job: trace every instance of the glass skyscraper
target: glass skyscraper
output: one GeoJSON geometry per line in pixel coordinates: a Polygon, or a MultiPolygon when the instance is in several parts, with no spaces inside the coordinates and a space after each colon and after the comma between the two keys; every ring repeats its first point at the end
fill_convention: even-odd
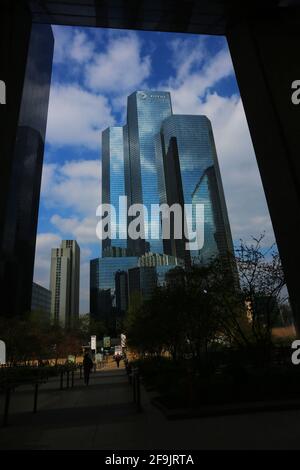
{"type": "MultiPolygon", "coordinates": [[[[116,290],[118,286],[118,275],[131,272],[131,280],[134,273],[141,273],[142,282],[135,285],[135,289],[131,287],[131,291],[140,288],[141,293],[152,292],[154,288],[154,284],[159,285],[164,285],[166,273],[177,266],[177,260],[170,257],[164,257],[165,259],[160,255],[161,259],[153,258],[154,264],[143,256],[139,257],[130,256],[108,257],[98,258],[90,260],[90,313],[95,318],[102,318],[109,314],[114,308],[118,308],[118,295],[121,295],[116,290]],[[169,264],[158,264],[164,262],[169,264]],[[147,272],[152,274],[148,276],[147,272]]],[[[128,292],[130,290],[128,285],[128,292]]]]}
{"type": "MultiPolygon", "coordinates": [[[[128,145],[128,153],[126,157],[126,164],[130,166],[126,169],[126,173],[130,178],[131,184],[127,186],[130,192],[128,195],[131,204],[144,204],[148,212],[149,218],[151,213],[151,204],[159,204],[159,199],[154,139],[155,135],[160,131],[161,124],[163,120],[172,114],[171,98],[169,92],[149,91],[136,91],[128,97],[127,117],[128,145]]],[[[134,254],[140,255],[148,251],[159,253],[163,253],[163,245],[161,239],[155,240],[148,237],[144,240],[138,240],[128,242],[133,245],[134,254]]],[[[144,219],[144,228],[147,229],[149,221],[144,219]]]]}
{"type": "MultiPolygon", "coordinates": [[[[102,203],[111,204],[116,210],[116,215],[118,216],[119,200],[119,196],[125,196],[124,165],[124,146],[123,127],[109,127],[102,132],[102,203]]],[[[127,248],[126,232],[124,237],[125,238],[121,238],[121,228],[118,223],[119,219],[117,217],[116,223],[114,227],[116,231],[116,238],[112,239],[108,238],[102,241],[102,250],[103,256],[106,256],[105,251],[106,253],[110,247],[127,248]]],[[[123,224],[125,233],[126,229],[126,215],[120,212],[124,219],[121,223],[123,224]]]]}
{"type": "MultiPolygon", "coordinates": [[[[127,282],[129,303],[133,293],[138,291],[142,298],[149,297],[155,286],[165,284],[168,272],[179,265],[189,266],[194,262],[206,264],[217,255],[226,256],[233,251],[232,241],[212,130],[210,122],[205,116],[189,115],[173,115],[170,93],[155,91],[137,91],[128,96],[127,121],[123,127],[111,127],[105,130],[102,135],[102,203],[112,203],[117,210],[120,196],[127,196],[127,209],[134,204],[143,204],[148,212],[140,217],[139,209],[127,217],[127,226],[139,216],[141,233],[148,228],[148,236],[134,240],[128,235],[126,240],[115,239],[103,241],[103,258],[91,260],[91,314],[97,316],[107,315],[115,309],[125,310],[118,306],[127,291],[123,284],[127,282]],[[187,203],[191,209],[180,221],[182,235],[180,239],[176,239],[174,231],[174,219],[160,211],[157,215],[157,221],[150,220],[151,205],[178,204],[182,210],[187,203]],[[204,205],[204,247],[190,251],[186,246],[185,232],[188,227],[194,233],[198,222],[195,207],[199,204],[204,205]],[[171,229],[169,239],[162,239],[162,223],[169,218],[171,229]],[[150,224],[156,223],[159,234],[158,239],[151,238],[150,224]]],[[[121,228],[117,226],[117,238],[121,228]]]]}
{"type": "Polygon", "coordinates": [[[122,315],[126,313],[128,306],[128,297],[129,299],[128,290],[128,272],[126,271],[118,270],[115,275],[115,300],[117,312],[122,315]]]}
{"type": "Polygon", "coordinates": [[[27,62],[14,151],[11,157],[11,178],[8,184],[8,192],[5,221],[2,232],[0,251],[0,283],[3,290],[2,303],[2,311],[16,316],[31,310],[31,299],[35,249],[41,181],[45,137],[51,77],[54,40],[51,26],[44,24],[32,24],[27,62]]]}
{"type": "Polygon", "coordinates": [[[129,305],[133,303],[139,299],[144,300],[148,300],[153,293],[157,285],[157,275],[155,267],[145,266],[140,267],[136,267],[128,269],[128,285],[129,301],[129,305]]]}
{"type": "Polygon", "coordinates": [[[32,290],[32,294],[31,311],[35,312],[42,313],[45,320],[50,321],[51,305],[51,291],[38,284],[33,282],[32,290]]]}
{"type": "Polygon", "coordinates": [[[185,261],[207,263],[214,257],[219,255],[227,256],[229,252],[233,252],[233,246],[224,195],[211,124],[207,116],[193,115],[172,115],[162,122],[160,132],[155,138],[160,200],[160,203],[177,204],[189,204],[192,210],[185,218],[182,223],[182,229],[186,225],[195,232],[196,226],[196,214],[195,207],[196,203],[204,205],[204,246],[198,250],[187,251],[184,246],[186,242],[184,237],[180,240],[172,240],[165,242],[165,250],[170,254],[180,257],[184,256],[185,261]]]}
{"type": "Polygon", "coordinates": [[[138,257],[106,257],[102,258],[97,258],[90,261],[90,313],[95,318],[100,318],[108,313],[111,308],[116,306],[115,285],[115,277],[118,271],[126,271],[130,268],[138,266],[138,257]]]}
{"type": "Polygon", "coordinates": [[[226,253],[232,252],[233,248],[231,244],[231,240],[230,233],[225,229],[226,225],[226,221],[224,221],[224,216],[221,208],[222,206],[215,168],[213,165],[205,170],[194,190],[192,197],[192,204],[204,204],[204,245],[202,249],[198,251],[199,261],[201,264],[206,262],[215,256],[220,255],[226,256],[226,253]]]}

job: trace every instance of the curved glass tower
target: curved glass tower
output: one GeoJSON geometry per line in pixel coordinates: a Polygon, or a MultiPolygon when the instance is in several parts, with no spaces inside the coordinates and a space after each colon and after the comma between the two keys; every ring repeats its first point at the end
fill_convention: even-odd
{"type": "Polygon", "coordinates": [[[234,251],[211,124],[206,116],[192,115],[176,115],[172,113],[171,97],[169,92],[151,91],[137,91],[128,96],[127,109],[127,123],[122,127],[112,127],[103,131],[102,146],[102,202],[112,204],[118,209],[120,196],[127,196],[127,210],[134,205],[141,205],[127,215],[127,229],[134,221],[139,237],[134,239],[129,232],[126,240],[118,239],[120,226],[117,227],[116,238],[103,241],[103,258],[91,261],[91,314],[102,316],[111,313],[116,306],[119,293],[114,293],[120,284],[118,276],[122,276],[122,282],[128,281],[128,297],[130,302],[130,283],[139,286],[141,293],[146,292],[142,284],[149,284],[150,292],[153,281],[151,276],[155,273],[155,285],[162,285],[166,280],[166,273],[176,265],[189,266],[193,263],[207,264],[215,256],[225,257],[234,251]],[[190,232],[194,233],[203,213],[204,219],[204,243],[191,247],[187,245],[190,232]],[[175,231],[174,204],[179,208],[179,218],[180,238],[175,231]],[[147,271],[153,273],[141,283],[140,278],[147,271]],[[204,210],[199,218],[196,208],[199,204],[204,210]],[[170,229],[167,233],[161,229],[166,221],[170,229]],[[152,205],[156,206],[158,212],[152,213],[152,205]],[[185,212],[185,205],[189,205],[190,211],[185,212]],[[157,229],[153,237],[153,227],[157,229]],[[158,207],[165,203],[165,208],[158,207]],[[151,218],[155,213],[155,221],[151,218]]]}
{"type": "Polygon", "coordinates": [[[207,263],[214,257],[219,255],[225,256],[233,252],[233,245],[217,157],[211,124],[207,116],[195,115],[172,115],[162,122],[160,133],[155,138],[159,185],[160,203],[177,204],[189,204],[191,208],[191,213],[187,215],[183,223],[195,231],[197,222],[195,208],[196,204],[204,204],[204,243],[201,249],[188,252],[184,247],[185,243],[184,237],[180,241],[173,240],[164,242],[165,251],[176,256],[183,257],[186,262],[194,262],[207,263]]]}

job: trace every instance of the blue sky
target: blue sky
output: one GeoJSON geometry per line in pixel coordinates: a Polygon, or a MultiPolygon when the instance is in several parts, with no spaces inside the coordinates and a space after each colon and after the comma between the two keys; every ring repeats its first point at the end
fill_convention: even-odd
{"type": "Polygon", "coordinates": [[[222,37],[85,28],[63,27],[54,26],[55,45],[43,172],[34,277],[37,282],[49,288],[50,260],[51,248],[59,245],[61,239],[76,238],[81,248],[81,313],[89,312],[89,260],[100,255],[100,244],[95,232],[97,221],[95,214],[96,208],[101,201],[101,131],[111,125],[123,125],[125,119],[126,99],[129,94],[138,89],[169,90],[172,97],[173,113],[206,114],[212,123],[233,237],[235,241],[241,238],[248,240],[251,236],[266,232],[265,243],[269,244],[275,241],[260,178],[226,40],[222,37]]]}

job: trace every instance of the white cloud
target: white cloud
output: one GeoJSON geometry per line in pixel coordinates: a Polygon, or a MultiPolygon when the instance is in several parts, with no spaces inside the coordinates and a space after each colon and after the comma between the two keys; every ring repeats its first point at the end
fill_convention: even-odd
{"type": "Polygon", "coordinates": [[[178,81],[182,80],[190,74],[193,67],[197,66],[198,69],[202,64],[206,56],[205,51],[206,53],[203,38],[199,37],[197,40],[188,38],[184,39],[175,38],[169,42],[169,46],[172,52],[172,54],[170,62],[176,71],[176,80],[178,81]]]}
{"type": "Polygon", "coordinates": [[[135,33],[125,33],[116,37],[112,36],[107,45],[106,51],[95,55],[93,62],[86,65],[85,74],[85,81],[87,86],[94,91],[111,92],[120,95],[134,91],[150,75],[151,67],[151,63],[150,56],[141,56],[141,42],[135,33]]]}
{"type": "Polygon", "coordinates": [[[70,160],[60,165],[51,163],[43,165],[42,186],[41,192],[42,198],[42,205],[55,211],[50,218],[55,233],[38,234],[35,265],[35,281],[47,287],[49,286],[51,248],[59,246],[61,240],[69,238],[78,240],[81,251],[81,280],[80,309],[81,313],[89,312],[89,260],[92,256],[92,247],[96,253],[100,252],[100,242],[96,235],[96,226],[99,220],[96,216],[96,208],[100,204],[101,172],[100,160],[70,160]]]}
{"type": "Polygon", "coordinates": [[[54,60],[54,64],[64,64],[67,62],[74,61],[80,64],[89,61],[92,57],[94,51],[95,45],[93,41],[89,40],[88,35],[84,31],[70,27],[65,27],[53,25],[52,27],[55,39],[54,60]]]}
{"type": "Polygon", "coordinates": [[[53,233],[40,233],[37,235],[36,244],[35,262],[34,271],[34,281],[48,289],[50,284],[50,273],[51,253],[51,249],[59,246],[61,241],[61,237],[57,234],[53,233]]]}
{"type": "Polygon", "coordinates": [[[266,231],[265,243],[273,243],[274,235],[263,189],[254,151],[242,103],[240,97],[222,98],[215,93],[207,96],[202,105],[202,113],[208,116],[212,123],[220,168],[233,236],[236,239],[242,238],[247,239],[252,235],[256,236],[263,231],[266,231]]]}
{"type": "Polygon", "coordinates": [[[42,196],[42,200],[46,207],[51,208],[70,209],[75,213],[85,217],[95,214],[97,208],[100,203],[101,189],[101,168],[100,161],[96,160],[81,160],[77,161],[66,161],[63,165],[53,164],[44,164],[42,178],[42,187],[41,192],[42,196]]]}
{"type": "Polygon", "coordinates": [[[117,112],[124,114],[127,95],[142,86],[151,73],[151,64],[150,55],[142,55],[142,43],[135,32],[110,33],[104,49],[99,52],[99,40],[91,34],[87,34],[82,30],[65,27],[54,26],[55,45],[54,62],[58,64],[72,64],[68,68],[68,76],[73,78],[74,83],[55,84],[51,85],[47,131],[47,141],[52,145],[60,147],[65,145],[74,146],[79,145],[94,149],[100,148],[101,131],[115,123],[111,107],[117,112]],[[86,88],[79,84],[79,79],[85,83],[86,88]]]}
{"type": "Polygon", "coordinates": [[[95,47],[93,42],[88,40],[87,35],[81,31],[75,30],[73,38],[73,42],[69,51],[70,57],[80,63],[84,63],[92,59],[95,47]]]}
{"type": "Polygon", "coordinates": [[[95,149],[100,148],[101,138],[101,131],[115,122],[107,98],[85,90],[78,85],[74,84],[69,84],[61,85],[55,84],[51,86],[46,139],[49,144],[60,147],[65,145],[74,146],[84,146],[88,148],[95,149]]]}
{"type": "Polygon", "coordinates": [[[189,62],[177,63],[175,76],[170,78],[166,83],[161,84],[160,88],[166,89],[171,92],[173,109],[173,113],[184,114],[203,114],[201,106],[201,102],[207,91],[214,86],[221,80],[233,74],[233,68],[230,56],[227,49],[222,49],[212,57],[209,57],[206,50],[206,60],[201,59],[204,54],[202,45],[200,59],[197,54],[192,55],[193,60],[189,62]],[[196,68],[196,61],[197,57],[200,61],[196,68]]]}
{"type": "Polygon", "coordinates": [[[63,63],[67,60],[68,54],[68,49],[73,38],[73,29],[70,27],[64,27],[53,25],[52,24],[52,28],[55,40],[54,45],[54,53],[53,60],[54,64],[59,64],[63,63]]]}
{"type": "Polygon", "coordinates": [[[70,236],[78,241],[79,245],[90,243],[98,243],[100,248],[100,242],[96,234],[96,226],[99,220],[95,217],[85,217],[81,219],[74,217],[62,217],[58,214],[54,214],[50,220],[53,225],[65,236],[70,236]]]}

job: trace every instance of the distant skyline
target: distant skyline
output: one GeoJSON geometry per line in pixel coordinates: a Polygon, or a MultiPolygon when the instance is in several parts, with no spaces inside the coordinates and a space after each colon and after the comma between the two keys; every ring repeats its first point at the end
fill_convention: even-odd
{"type": "Polygon", "coordinates": [[[62,239],[75,238],[81,247],[81,292],[80,313],[89,312],[89,260],[100,255],[100,244],[95,232],[97,221],[95,214],[96,208],[100,202],[101,184],[101,133],[107,126],[120,125],[124,122],[127,96],[137,90],[159,90],[172,92],[173,113],[206,114],[212,123],[231,227],[234,242],[266,231],[265,243],[273,243],[274,236],[243,108],[234,74],[226,39],[221,37],[152,32],[136,32],[117,30],[54,26],[53,30],[55,38],[54,60],[51,88],[40,206],[34,281],[49,288],[51,248],[57,246],[62,239]]]}

